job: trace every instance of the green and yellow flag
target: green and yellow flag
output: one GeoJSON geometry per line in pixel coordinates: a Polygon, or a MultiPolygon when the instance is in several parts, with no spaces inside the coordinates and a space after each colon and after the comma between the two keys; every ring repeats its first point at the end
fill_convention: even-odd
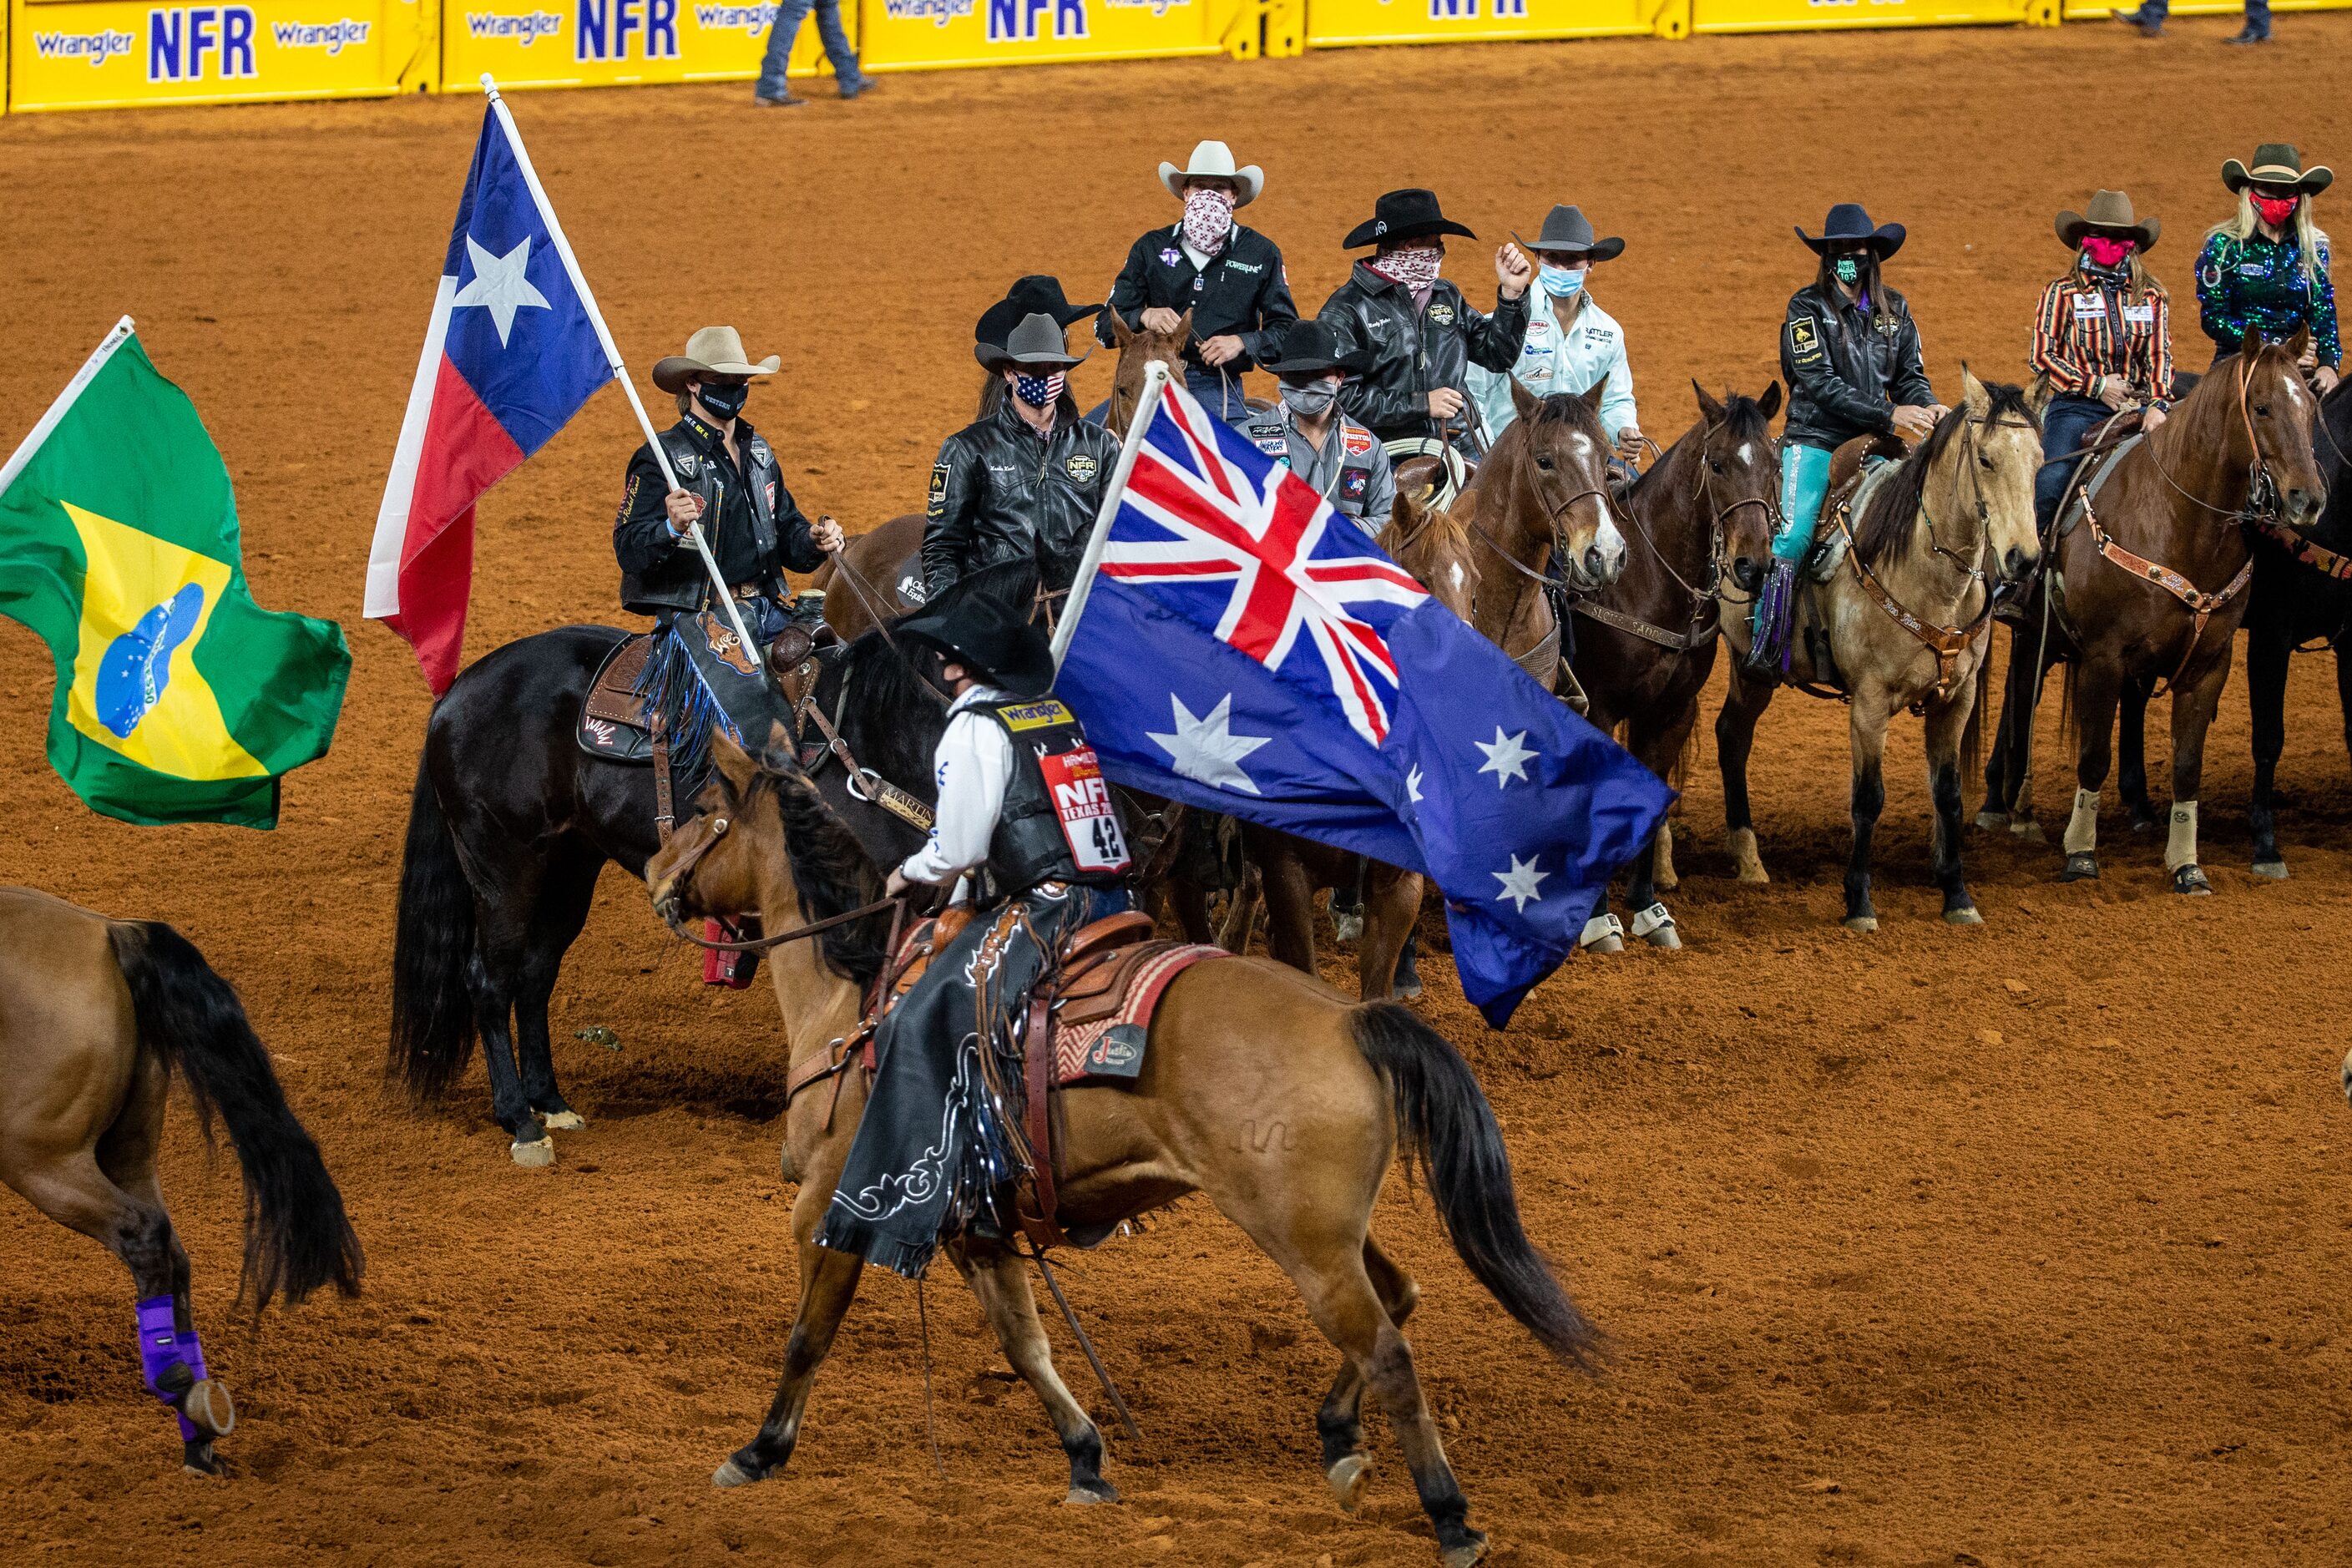
{"type": "Polygon", "coordinates": [[[92,809],[138,824],[215,821],[268,829],[277,824],[279,776],[329,749],[351,661],[336,624],[257,607],[244,578],[233,488],[222,458],[187,396],[152,366],[124,317],[0,471],[0,613],[26,625],[50,645],[58,671],[47,748],[56,771],[92,809]]]}

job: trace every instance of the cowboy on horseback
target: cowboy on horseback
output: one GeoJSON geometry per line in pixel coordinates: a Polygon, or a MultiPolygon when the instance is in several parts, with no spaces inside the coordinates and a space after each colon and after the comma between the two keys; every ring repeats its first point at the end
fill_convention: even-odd
{"type": "MultiPolygon", "coordinates": [[[[1150,229],[1136,240],[1112,289],[1108,308],[1129,329],[1172,333],[1188,308],[1192,313],[1192,338],[1183,348],[1185,385],[1197,399],[1230,423],[1246,416],[1241,376],[1267,357],[1281,329],[1297,319],[1280,251],[1268,237],[1234,221],[1236,209],[1253,202],[1263,189],[1264,175],[1258,165],[1237,166],[1226,142],[1202,140],[1181,170],[1164,161],[1159,166],[1160,180],[1185,208],[1179,223],[1150,229]]],[[[1110,321],[1097,322],[1097,340],[1107,347],[1117,343],[1110,321]]]]}
{"type": "Polygon", "coordinates": [[[843,544],[843,531],[830,517],[810,522],[783,485],[774,450],[741,416],[752,377],[775,374],[781,359],[749,362],[736,328],[706,326],[690,336],[683,354],[658,360],[651,374],[657,388],[675,395],[680,419],[659,437],[679,485],[668,489],[650,444],[639,447],[630,462],[614,537],[625,609],[657,617],[663,633],[646,667],[646,685],[669,736],[676,764],[689,781],[698,769],[702,742],[714,719],[738,737],[767,734],[771,695],[759,660],[745,651],[688,531],[698,521],[747,633],[764,648],[795,614],[785,605],[786,571],[811,572],[843,544]]]}
{"type": "Polygon", "coordinates": [[[1125,880],[1132,864],[1116,805],[1078,721],[1052,692],[1055,661],[1045,634],[998,598],[976,595],[900,625],[898,638],[919,647],[927,678],[954,699],[934,757],[939,791],[935,824],[924,846],[890,872],[886,890],[895,897],[918,885],[948,889],[969,921],[943,923],[939,945],[918,980],[877,1026],[877,1078],[815,1243],[919,1279],[940,1240],[976,1223],[1003,1237],[1018,1224],[1007,1191],[1020,1169],[1010,1109],[991,1086],[1020,1077],[1013,1025],[1065,935],[1129,907],[1125,880]]]}
{"type": "Polygon", "coordinates": [[[1331,326],[1318,320],[1294,323],[1280,338],[1278,351],[1264,366],[1278,377],[1281,402],[1271,413],[1250,415],[1240,427],[1260,449],[1284,464],[1339,510],[1362,523],[1368,532],[1377,534],[1389,524],[1397,490],[1387,454],[1372,433],[1340,411],[1339,401],[1348,377],[1362,373],[1368,358],[1343,341],[1331,326]]]}
{"type": "Polygon", "coordinates": [[[1549,309],[1533,310],[1518,361],[1507,372],[1496,373],[1474,363],[1468,371],[1468,387],[1489,444],[1517,417],[1508,384],[1513,379],[1539,397],[1558,393],[1580,395],[1600,384],[1605,388],[1598,414],[1621,461],[1637,463],[1643,449],[1623,331],[1617,321],[1600,307],[1587,286],[1591,268],[1618,257],[1625,246],[1622,237],[1599,237],[1578,205],[1554,205],[1531,246],[1514,233],[1513,238],[1536,258],[1538,283],[1549,309]]]}
{"type": "Polygon", "coordinates": [[[2211,230],[2196,266],[2201,326],[2216,345],[2215,360],[2237,353],[2251,341],[2284,342],[2307,328],[2311,341],[2301,363],[2321,396],[2333,390],[2338,379],[2342,348],[2329,266],[2329,237],[2312,220],[2311,200],[2333,183],[2332,170],[2323,165],[2305,169],[2297,148],[2288,144],[2264,144],[2257,149],[2252,168],[2233,158],[2223,164],[2222,183],[2240,197],[2237,215],[2211,230]]]}
{"type": "Polygon", "coordinates": [[[934,600],[959,578],[984,567],[1013,560],[1034,561],[1043,592],[1053,595],[1067,589],[1118,458],[1120,439],[1103,426],[1083,421],[1066,393],[1066,373],[1088,356],[1068,354],[1065,325],[1055,315],[1040,310],[1028,315],[1000,342],[976,341],[975,356],[1007,389],[1000,406],[943,442],[930,479],[921,552],[927,600],[934,600]]]}
{"type": "Polygon", "coordinates": [[[1822,236],[1795,233],[1822,259],[1816,280],[1791,296],[1780,332],[1780,362],[1791,395],[1782,438],[1781,526],[1770,542],[1770,573],[1758,594],[1748,666],[1777,677],[1786,667],[1798,569],[1811,550],[1828,488],[1833,453],[1843,443],[1864,436],[1925,437],[1945,413],[1923,368],[1919,333],[1903,297],[1881,282],[1880,268],[1905,243],[1902,224],[1874,225],[1860,204],[1841,203],[1831,208],[1822,236]]]}
{"type": "Polygon", "coordinates": [[[1444,216],[1434,193],[1417,188],[1389,192],[1377,199],[1374,216],[1348,234],[1342,248],[1376,247],[1373,257],[1356,262],[1350,275],[1317,313],[1370,358],[1365,373],[1343,387],[1340,399],[1347,412],[1385,443],[1391,459],[1435,454],[1444,459],[1433,501],[1444,505],[1465,479],[1451,437],[1468,430],[1467,368],[1474,363],[1498,374],[1509,371],[1520,355],[1528,327],[1528,290],[1534,272],[1525,257],[1508,244],[1496,250],[1497,309],[1489,316],[1469,305],[1457,285],[1442,277],[1446,235],[1476,238],[1472,229],[1444,216]]]}
{"type": "Polygon", "coordinates": [[[2036,319],[2030,362],[2051,394],[2042,412],[2043,462],[2035,483],[2038,524],[2047,531],[2090,432],[2127,412],[2141,410],[2141,428],[2152,431],[2162,423],[2176,390],[2167,294],[2141,260],[2161,233],[2158,219],[2137,222],[2126,194],[2101,189],[2083,214],[2062,210],[2055,220],[2058,238],[2077,255],[2074,266],[2046,287],[2036,319]]]}

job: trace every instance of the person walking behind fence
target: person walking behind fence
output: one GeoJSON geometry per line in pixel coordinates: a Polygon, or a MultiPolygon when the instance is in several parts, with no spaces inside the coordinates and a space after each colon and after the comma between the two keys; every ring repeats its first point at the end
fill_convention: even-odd
{"type": "MultiPolygon", "coordinates": [[[[2135,9],[2114,9],[2109,14],[2115,20],[2137,29],[2146,37],[2162,37],[2164,22],[2169,15],[2169,0],[2146,0],[2135,9]]],[[[2272,36],[2270,0],[2244,0],[2244,24],[2241,31],[2224,42],[2241,46],[2268,43],[2272,36]]]]}
{"type": "Polygon", "coordinates": [[[797,107],[808,100],[792,93],[787,79],[788,60],[802,25],[814,7],[820,41],[836,76],[841,99],[853,100],[872,89],[874,79],[863,73],[841,19],[840,0],[780,0],[755,88],[755,104],[760,107],[797,107]]]}

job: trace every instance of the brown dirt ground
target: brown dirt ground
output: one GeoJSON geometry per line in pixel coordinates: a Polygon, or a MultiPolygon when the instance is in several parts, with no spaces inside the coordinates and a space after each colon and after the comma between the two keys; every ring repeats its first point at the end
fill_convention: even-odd
{"type": "MultiPolygon", "coordinates": [[[[1391,1445],[1365,1519],[1337,1516],[1315,1471],[1311,1414],[1333,1363],[1282,1278],[1198,1202],[1069,1271],[1148,1436],[1113,1447],[1122,1509],[1058,1510],[1060,1457],[955,1289],[931,1302],[943,1484],[927,1459],[914,1291],[877,1277],[822,1379],[789,1477],[722,1495],[705,1478],[765,1408],[794,1291],[774,1149],[781,1073],[770,994],[711,995],[628,884],[611,879],[555,1002],[560,1068],[592,1122],[545,1174],[510,1167],[476,1075],[446,1114],[412,1117],[378,1090],[399,834],[426,696],[404,647],[358,618],[362,559],[479,106],[457,100],[5,121],[10,338],[0,429],[22,431],[121,310],[205,412],[240,484],[249,570],[261,602],[343,620],[358,658],[337,749],[290,781],[280,832],[132,829],[84,812],[42,763],[47,656],[20,628],[0,629],[4,877],[183,927],[242,988],[371,1247],[367,1295],[232,1325],[236,1182],[175,1110],[168,1174],[215,1362],[243,1404],[226,1482],[188,1480],[137,1377],[121,1269],[19,1204],[0,1205],[0,1560],[52,1563],[887,1562],[1426,1563],[1430,1540],[1391,1445]],[[617,1055],[573,1039],[593,1023],[619,1032],[617,1055]]],[[[2204,797],[2216,899],[2168,897],[2154,843],[2111,839],[2103,884],[2055,886],[2055,850],[1971,839],[1983,931],[1936,921],[1914,725],[1900,725],[1882,855],[1884,931],[1858,941],[1835,926],[1845,815],[1840,711],[1790,697],[1769,717],[1756,781],[1771,888],[1729,882],[1710,746],[1691,784],[1679,910],[1690,950],[1573,963],[1496,1037],[1441,976],[1428,1011],[1476,1063],[1509,1131],[1528,1217],[1620,1351],[1606,1382],[1563,1376],[1483,1297],[1400,1187],[1382,1228],[1427,1289],[1412,1339],[1465,1487],[1507,1564],[2341,1563],[2352,1408],[2337,944],[2352,932],[2352,800],[2324,666],[2295,668],[2285,885],[2245,875],[2243,700],[2228,699],[2204,797]]],[[[1632,243],[1600,290],[1631,329],[1650,428],[1669,436],[1692,416],[1685,378],[1761,387],[1780,303],[1808,262],[1786,229],[1851,192],[1913,232],[1895,273],[1917,305],[1935,371],[2018,374],[2034,289],[2060,262],[2048,215],[2105,182],[2168,219],[2161,273],[2184,286],[2196,231],[2221,210],[2219,160],[2281,135],[2344,162],[2352,115],[2330,80],[2352,18],[2285,17],[2273,50],[2224,54],[2224,19],[2186,22],[2159,47],[2102,28],[1340,52],[1303,59],[897,77],[860,105],[753,116],[740,87],[528,96],[516,106],[620,338],[641,368],[705,320],[733,320],[791,371],[752,405],[803,501],[866,525],[917,502],[933,446],[970,408],[969,321],[1020,270],[1108,279],[1137,226],[1169,216],[1152,164],[1216,133],[1272,174],[1253,220],[1281,239],[1310,305],[1342,276],[1336,238],[1387,184],[1426,182],[1490,238],[1572,195],[1632,243]]],[[[485,508],[473,649],[572,619],[607,618],[614,584],[604,530],[633,433],[608,394],[485,508]]],[[[2042,800],[2067,792],[2045,750],[2042,800]]]]}

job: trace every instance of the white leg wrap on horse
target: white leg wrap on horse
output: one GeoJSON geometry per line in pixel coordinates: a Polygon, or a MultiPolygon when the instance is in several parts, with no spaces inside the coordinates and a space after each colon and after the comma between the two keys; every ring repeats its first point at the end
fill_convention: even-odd
{"type": "Polygon", "coordinates": [[[1662,902],[1655,902],[1635,914],[1631,926],[1632,935],[1647,941],[1658,929],[1674,927],[1674,918],[1662,902]]]}
{"type": "Polygon", "coordinates": [[[2198,802],[2192,801],[2174,802],[2171,810],[2165,863],[2168,871],[2178,871],[2182,866],[2197,864],[2198,802]]]}
{"type": "Polygon", "coordinates": [[[1586,923],[1580,936],[1580,946],[1589,950],[1597,949],[1606,952],[1619,952],[1622,950],[1623,927],[1616,915],[1604,911],[1594,916],[1586,923]]]}
{"type": "Polygon", "coordinates": [[[2077,788],[2074,806],[2063,841],[2063,849],[2067,854],[2086,853],[2095,848],[2096,822],[2100,800],[2100,793],[2077,788]]]}

